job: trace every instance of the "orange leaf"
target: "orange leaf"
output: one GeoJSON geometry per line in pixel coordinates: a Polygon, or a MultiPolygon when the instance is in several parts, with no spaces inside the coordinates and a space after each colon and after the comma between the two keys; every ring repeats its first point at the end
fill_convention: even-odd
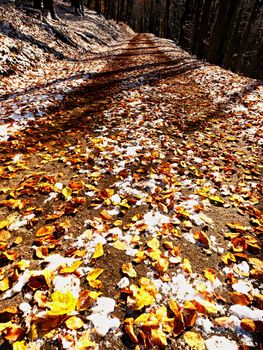
{"type": "Polygon", "coordinates": [[[243,329],[249,332],[254,332],[256,330],[256,326],[254,321],[253,320],[248,318],[243,318],[245,319],[242,319],[240,324],[243,329]]]}
{"type": "Polygon", "coordinates": [[[234,304],[244,305],[245,306],[250,304],[252,299],[251,297],[245,294],[238,292],[231,292],[230,295],[231,299],[234,304]]]}
{"type": "Polygon", "coordinates": [[[206,248],[209,248],[210,246],[210,240],[206,234],[204,232],[200,231],[196,231],[194,234],[194,238],[206,248]]]}
{"type": "Polygon", "coordinates": [[[48,226],[44,226],[37,230],[36,235],[34,236],[39,237],[47,236],[53,234],[54,230],[55,232],[55,228],[54,226],[46,225],[48,226]]]}
{"type": "Polygon", "coordinates": [[[9,232],[5,230],[0,230],[0,241],[3,242],[7,242],[8,240],[11,236],[10,232],[9,232]]]}
{"type": "Polygon", "coordinates": [[[134,319],[132,318],[128,318],[124,320],[124,324],[125,332],[126,332],[133,343],[138,344],[139,342],[137,337],[135,333],[134,334],[134,329],[133,327],[134,323],[134,319]]]}
{"type": "Polygon", "coordinates": [[[103,219],[109,220],[113,217],[109,214],[108,213],[106,210],[102,210],[100,214],[101,215],[103,219]]]}

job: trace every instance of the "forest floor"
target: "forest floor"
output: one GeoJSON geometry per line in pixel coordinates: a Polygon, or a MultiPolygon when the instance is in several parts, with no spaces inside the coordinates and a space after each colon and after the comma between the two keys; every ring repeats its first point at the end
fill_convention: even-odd
{"type": "Polygon", "coordinates": [[[240,76],[197,60],[168,40],[157,38],[150,34],[130,34],[120,42],[108,45],[101,53],[85,53],[75,62],[52,60],[18,75],[1,79],[2,86],[0,137],[0,207],[0,289],[1,293],[0,328],[2,334],[0,349],[151,349],[262,349],[261,337],[263,320],[262,276],[263,268],[261,244],[262,228],[262,165],[261,161],[263,94],[261,82],[240,76]]]}

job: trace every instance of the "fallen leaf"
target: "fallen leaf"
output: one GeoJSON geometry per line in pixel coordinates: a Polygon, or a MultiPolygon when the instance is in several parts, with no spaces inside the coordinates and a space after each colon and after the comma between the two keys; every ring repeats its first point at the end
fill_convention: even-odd
{"type": "Polygon", "coordinates": [[[73,311],[75,310],[77,303],[77,298],[76,300],[70,290],[69,290],[64,293],[58,292],[60,291],[55,291],[51,296],[52,302],[47,302],[46,304],[49,309],[50,309],[47,314],[56,316],[61,315],[69,314],[73,311]]]}
{"type": "Polygon", "coordinates": [[[207,249],[209,248],[211,243],[209,238],[208,237],[204,232],[200,231],[196,231],[194,234],[194,238],[203,246],[207,249]]]}
{"type": "Polygon", "coordinates": [[[34,235],[37,237],[41,237],[50,235],[54,233],[55,229],[55,227],[54,226],[46,225],[48,226],[44,226],[37,230],[36,234],[34,235]]]}
{"type": "Polygon", "coordinates": [[[204,340],[201,335],[201,334],[197,332],[188,331],[184,333],[183,337],[188,346],[190,346],[190,348],[197,350],[205,350],[205,344],[204,340]]]}
{"type": "Polygon", "coordinates": [[[81,318],[74,316],[70,317],[70,318],[66,320],[66,323],[65,321],[67,327],[72,330],[76,330],[82,328],[84,324],[84,323],[81,318]]]}
{"type": "Polygon", "coordinates": [[[77,260],[73,262],[71,266],[63,267],[59,270],[59,273],[62,274],[72,273],[76,271],[76,269],[78,269],[82,263],[82,261],[78,260],[77,260]]]}
{"type": "Polygon", "coordinates": [[[103,256],[104,252],[104,251],[102,243],[98,243],[96,246],[95,251],[92,257],[92,259],[96,259],[102,256],[103,256]]]}
{"type": "Polygon", "coordinates": [[[251,319],[247,318],[245,318],[241,320],[240,326],[246,331],[251,332],[255,332],[256,328],[255,322],[251,319]]]}
{"type": "Polygon", "coordinates": [[[132,264],[133,263],[126,263],[122,265],[122,272],[132,278],[137,277],[137,273],[132,264]]]}
{"type": "Polygon", "coordinates": [[[206,279],[208,279],[210,282],[214,282],[216,279],[216,271],[212,268],[207,268],[203,270],[204,275],[206,279]]]}

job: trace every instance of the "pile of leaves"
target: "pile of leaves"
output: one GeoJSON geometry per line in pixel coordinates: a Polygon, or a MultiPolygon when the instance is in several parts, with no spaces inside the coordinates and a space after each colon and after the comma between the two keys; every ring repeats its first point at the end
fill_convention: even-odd
{"type": "MultiPolygon", "coordinates": [[[[260,122],[262,85],[194,60],[170,42],[147,35],[136,35],[131,41],[120,46],[116,55],[93,76],[84,71],[74,89],[68,90],[63,80],[57,88],[60,97],[48,95],[55,107],[43,108],[41,101],[36,106],[36,97],[47,95],[38,81],[26,98],[27,106],[20,94],[9,95],[10,100],[1,102],[7,117],[1,144],[0,189],[0,276],[1,306],[0,312],[1,348],[18,350],[49,349],[200,349],[242,349],[259,348],[263,321],[261,281],[262,277],[261,242],[262,226],[261,198],[262,194],[260,152],[260,122]],[[253,84],[254,88],[242,95],[234,106],[215,99],[209,91],[223,88],[215,82],[219,70],[227,77],[223,97],[234,94],[233,85],[246,86],[253,84]],[[190,66],[183,73],[180,66],[186,64],[185,60],[190,60],[190,66]],[[41,112],[36,119],[36,107],[41,112]],[[171,61],[172,54],[179,62],[171,61]]],[[[64,64],[59,71],[71,79],[72,73],[64,64]]],[[[34,73],[28,72],[26,85],[35,80],[34,73]]],[[[52,63],[45,71],[47,80],[51,71],[52,63]]]]}

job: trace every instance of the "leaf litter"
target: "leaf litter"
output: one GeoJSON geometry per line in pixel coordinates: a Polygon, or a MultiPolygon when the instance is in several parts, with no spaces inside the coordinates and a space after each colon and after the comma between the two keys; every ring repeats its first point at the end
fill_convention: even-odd
{"type": "MultiPolygon", "coordinates": [[[[259,146],[263,143],[260,135],[262,87],[253,81],[196,60],[170,42],[148,34],[135,36],[120,47],[120,53],[113,57],[97,76],[73,91],[59,89],[59,105],[53,109],[42,103],[48,99],[45,91],[40,89],[29,102],[2,101],[5,114],[11,119],[13,110],[23,110],[19,127],[12,123],[2,124],[1,161],[0,272],[2,348],[25,349],[146,349],[151,348],[188,349],[237,349],[260,348],[263,317],[262,304],[262,263],[261,247],[262,223],[261,202],[262,190],[259,146]],[[190,60],[192,69],[183,71],[170,61],[175,56],[185,65],[190,60]],[[35,120],[35,108],[41,108],[41,115],[35,120]],[[232,100],[238,90],[239,100],[232,100]],[[15,303],[17,294],[22,297],[15,303]]],[[[46,75],[53,74],[55,67],[51,64],[46,75]]],[[[57,100],[51,89],[52,101],[57,100]]],[[[24,78],[29,85],[30,77],[24,78]]],[[[61,67],[67,70],[67,63],[61,67]]]]}

